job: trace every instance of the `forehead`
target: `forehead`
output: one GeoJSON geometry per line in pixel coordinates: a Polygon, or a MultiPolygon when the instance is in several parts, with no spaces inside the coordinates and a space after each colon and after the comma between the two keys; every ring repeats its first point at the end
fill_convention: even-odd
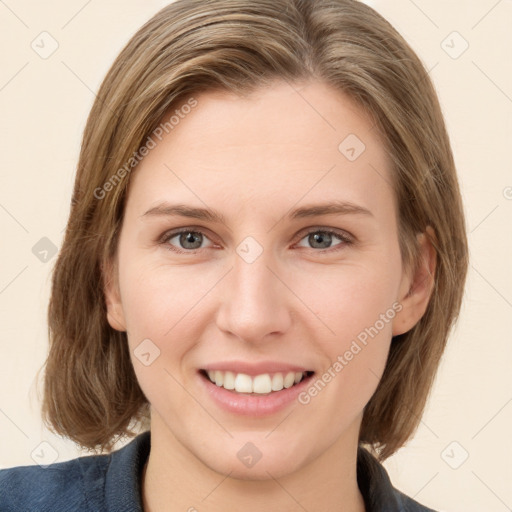
{"type": "Polygon", "coordinates": [[[195,108],[175,107],[162,118],[162,127],[173,115],[173,122],[169,123],[160,140],[153,137],[157,143],[144,158],[133,173],[131,187],[132,202],[143,203],[185,196],[196,203],[227,202],[222,206],[247,207],[249,200],[254,211],[260,200],[267,209],[273,200],[294,204],[301,200],[315,200],[329,195],[333,198],[368,204],[393,200],[389,159],[377,128],[361,108],[346,95],[320,82],[297,84],[277,82],[271,86],[257,90],[248,97],[243,98],[232,93],[213,91],[194,96],[195,108]]]}

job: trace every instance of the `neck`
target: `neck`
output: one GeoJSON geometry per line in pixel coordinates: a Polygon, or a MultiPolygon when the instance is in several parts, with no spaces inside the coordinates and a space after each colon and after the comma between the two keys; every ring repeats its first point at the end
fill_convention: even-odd
{"type": "Polygon", "coordinates": [[[299,510],[321,510],[327,512],[365,512],[364,501],[358,487],[356,474],[357,462],[357,438],[340,439],[324,453],[306,465],[282,476],[276,477],[268,473],[268,478],[257,480],[240,479],[231,477],[229,472],[222,474],[208,467],[177,440],[159,417],[152,416],[151,449],[148,461],[144,470],[142,486],[143,507],[145,512],[197,512],[201,511],[222,512],[229,510],[243,510],[247,512],[259,512],[263,510],[279,510],[283,512],[293,512],[299,510]]]}

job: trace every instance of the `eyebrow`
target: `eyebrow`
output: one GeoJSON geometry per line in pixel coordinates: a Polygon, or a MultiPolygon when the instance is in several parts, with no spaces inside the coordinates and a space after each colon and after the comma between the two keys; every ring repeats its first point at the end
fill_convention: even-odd
{"type": "MultiPolygon", "coordinates": [[[[326,215],[338,215],[359,214],[373,217],[372,212],[366,208],[350,202],[342,201],[333,201],[324,203],[309,205],[294,209],[288,212],[284,217],[290,220],[326,215]]],[[[163,202],[147,210],[141,217],[170,216],[179,216],[191,218],[217,223],[226,224],[225,217],[219,212],[214,209],[208,208],[194,207],[182,204],[172,204],[163,202]]]]}

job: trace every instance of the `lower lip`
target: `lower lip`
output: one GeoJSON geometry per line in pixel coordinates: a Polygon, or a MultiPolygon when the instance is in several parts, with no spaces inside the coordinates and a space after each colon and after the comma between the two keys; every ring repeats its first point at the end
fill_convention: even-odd
{"type": "Polygon", "coordinates": [[[269,415],[277,412],[283,409],[296,400],[298,395],[308,386],[310,381],[314,374],[304,378],[300,383],[296,384],[289,388],[284,388],[280,391],[273,392],[267,395],[237,393],[218,386],[201,373],[199,373],[199,378],[205,387],[210,396],[217,405],[228,412],[255,417],[269,415]]]}

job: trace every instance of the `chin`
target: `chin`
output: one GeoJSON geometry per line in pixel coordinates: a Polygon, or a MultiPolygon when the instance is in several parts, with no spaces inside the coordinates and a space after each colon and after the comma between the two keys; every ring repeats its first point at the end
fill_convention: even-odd
{"type": "Polygon", "coordinates": [[[206,448],[203,454],[196,454],[211,470],[224,475],[229,474],[230,478],[242,480],[257,480],[262,481],[285,476],[301,468],[307,461],[302,452],[297,446],[309,446],[303,442],[291,442],[290,438],[285,440],[285,436],[279,436],[274,433],[276,437],[271,442],[262,438],[268,433],[257,436],[252,436],[253,441],[246,435],[240,438],[230,439],[226,446],[206,448]]]}

